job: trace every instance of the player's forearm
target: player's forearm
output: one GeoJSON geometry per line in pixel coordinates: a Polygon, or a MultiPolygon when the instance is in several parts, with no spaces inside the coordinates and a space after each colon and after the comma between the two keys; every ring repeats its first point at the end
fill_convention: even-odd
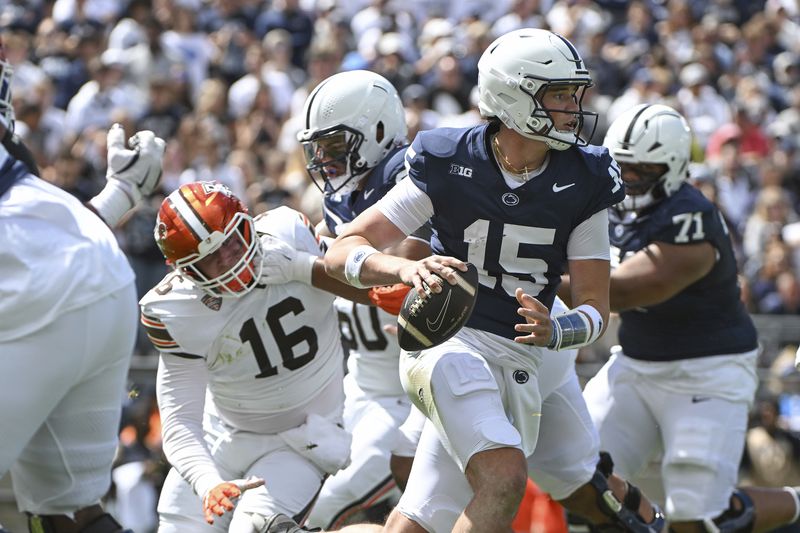
{"type": "Polygon", "coordinates": [[[402,281],[399,273],[402,267],[414,261],[376,251],[370,253],[366,248],[372,248],[371,244],[364,238],[358,235],[349,235],[336,240],[333,245],[326,253],[324,262],[326,272],[333,277],[343,282],[352,284],[353,263],[360,259],[357,254],[359,250],[369,255],[361,261],[357,274],[360,284],[365,287],[384,285],[391,285],[402,281]],[[350,268],[351,278],[349,281],[347,272],[350,268]]]}
{"type": "Polygon", "coordinates": [[[161,357],[157,377],[157,391],[159,410],[161,416],[163,449],[168,461],[193,488],[198,495],[202,497],[206,491],[224,481],[217,469],[204,442],[204,433],[202,425],[205,383],[205,372],[200,361],[181,361],[176,357],[165,354],[161,357]]]}
{"type": "Polygon", "coordinates": [[[312,286],[355,302],[367,305],[373,305],[369,298],[367,289],[358,289],[329,275],[325,270],[324,263],[320,257],[315,263],[312,270],[312,286]]]}

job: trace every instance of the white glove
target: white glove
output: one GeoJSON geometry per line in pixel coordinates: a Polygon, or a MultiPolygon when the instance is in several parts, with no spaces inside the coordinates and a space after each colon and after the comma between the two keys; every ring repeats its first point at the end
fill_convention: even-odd
{"type": "Polygon", "coordinates": [[[294,281],[299,281],[311,285],[312,273],[314,264],[319,257],[307,252],[296,250],[284,242],[272,236],[262,237],[263,267],[261,281],[267,284],[278,285],[294,281]]]}
{"type": "Polygon", "coordinates": [[[796,353],[795,362],[795,367],[799,372],[800,370],[800,347],[798,347],[798,349],[796,353]]]}
{"type": "Polygon", "coordinates": [[[136,202],[153,192],[158,184],[162,171],[162,161],[166,145],[164,140],[155,136],[153,132],[148,130],[140,131],[135,134],[129,139],[130,149],[125,147],[125,133],[123,127],[116,122],[107,133],[107,158],[108,166],[106,176],[108,180],[116,180],[128,184],[136,202]]]}
{"type": "Polygon", "coordinates": [[[113,227],[120,219],[144,197],[153,192],[158,184],[162,171],[162,160],[166,145],[163,139],[157,138],[153,132],[147,130],[138,132],[130,138],[129,143],[131,148],[127,148],[125,142],[125,132],[121,125],[117,123],[112,126],[107,135],[107,183],[104,189],[89,202],[108,224],[113,227]]]}

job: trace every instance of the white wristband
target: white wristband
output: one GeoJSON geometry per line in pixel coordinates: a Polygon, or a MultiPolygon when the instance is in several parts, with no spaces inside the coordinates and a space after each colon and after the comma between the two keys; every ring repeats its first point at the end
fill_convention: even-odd
{"type": "Polygon", "coordinates": [[[131,185],[116,179],[109,179],[103,189],[96,196],[89,200],[90,203],[110,227],[115,227],[119,221],[135,204],[135,198],[131,190],[131,185]]]}
{"type": "Polygon", "coordinates": [[[349,284],[357,288],[366,288],[367,286],[361,284],[360,277],[360,272],[363,265],[368,257],[379,251],[368,245],[360,245],[351,250],[347,257],[344,270],[345,276],[349,284]]]}
{"type": "Polygon", "coordinates": [[[592,329],[591,330],[587,344],[590,344],[599,338],[603,329],[603,319],[598,310],[589,304],[584,304],[575,308],[576,311],[580,311],[586,314],[589,320],[592,329]]]}
{"type": "Polygon", "coordinates": [[[305,252],[298,252],[293,263],[293,279],[310,285],[312,284],[312,278],[313,268],[318,256],[305,252]]]}

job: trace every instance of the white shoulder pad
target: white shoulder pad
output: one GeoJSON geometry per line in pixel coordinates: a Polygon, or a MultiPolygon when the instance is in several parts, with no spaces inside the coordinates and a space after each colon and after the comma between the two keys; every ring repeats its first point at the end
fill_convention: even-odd
{"type": "Polygon", "coordinates": [[[268,234],[279,239],[298,250],[312,253],[318,256],[322,256],[322,248],[314,227],[310,220],[302,213],[286,206],[282,206],[258,215],[255,219],[256,231],[260,234],[268,234]]]}

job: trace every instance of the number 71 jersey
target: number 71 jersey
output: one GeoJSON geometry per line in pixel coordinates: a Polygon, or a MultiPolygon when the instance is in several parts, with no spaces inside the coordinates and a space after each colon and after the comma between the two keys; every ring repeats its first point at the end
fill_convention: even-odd
{"type": "Polygon", "coordinates": [[[708,273],[667,300],[645,308],[626,309],[620,313],[621,321],[618,337],[626,356],[641,360],[666,361],[746,352],[756,348],[757,340],[755,328],[741,301],[737,278],[737,265],[727,227],[719,211],[701,192],[686,182],[676,192],[637,217],[626,217],[613,210],[609,214],[609,229],[613,263],[623,263],[627,258],[655,242],[684,246],[707,242],[716,250],[716,262],[708,273]]]}
{"type": "MultiPolygon", "coordinates": [[[[275,285],[260,284],[242,298],[222,298],[209,295],[179,274],[172,273],[140,300],[142,322],[152,343],[164,357],[175,356],[204,360],[208,371],[208,386],[220,417],[236,428],[255,430],[245,422],[253,419],[267,421],[272,416],[306,403],[339,373],[343,358],[336,315],[333,309],[334,295],[300,282],[275,285]]],[[[322,256],[318,240],[304,215],[284,206],[257,217],[256,230],[259,235],[269,234],[300,250],[322,256]]]]}

